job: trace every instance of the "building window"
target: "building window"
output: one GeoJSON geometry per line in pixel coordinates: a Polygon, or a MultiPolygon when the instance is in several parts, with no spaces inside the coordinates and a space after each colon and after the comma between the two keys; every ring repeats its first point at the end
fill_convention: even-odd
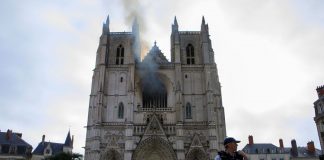
{"type": "Polygon", "coordinates": [[[189,64],[195,64],[195,61],[194,48],[192,44],[188,44],[186,48],[186,56],[187,64],[191,65],[189,64]]]}
{"type": "Polygon", "coordinates": [[[123,103],[120,103],[118,109],[118,118],[121,119],[124,117],[124,108],[123,103]]]}
{"type": "Polygon", "coordinates": [[[121,45],[120,44],[117,48],[116,59],[116,65],[123,65],[124,63],[124,47],[121,45]]]}
{"type": "Polygon", "coordinates": [[[152,74],[148,74],[147,77],[152,77],[150,78],[146,78],[142,79],[141,83],[142,95],[142,104],[143,108],[166,108],[168,107],[168,103],[167,101],[168,95],[167,90],[165,86],[162,81],[157,77],[159,76],[154,74],[156,73],[152,74]]]}
{"type": "Polygon", "coordinates": [[[323,131],[324,129],[324,121],[321,121],[320,126],[320,130],[323,131]]]}
{"type": "Polygon", "coordinates": [[[16,154],[16,146],[12,145],[11,145],[9,149],[9,154],[16,154]]]}
{"type": "Polygon", "coordinates": [[[190,103],[187,103],[186,106],[186,119],[191,119],[192,117],[192,108],[190,103]]]}
{"type": "Polygon", "coordinates": [[[10,146],[6,144],[5,144],[1,146],[1,153],[9,153],[9,150],[10,146]]]}
{"type": "Polygon", "coordinates": [[[123,82],[123,77],[121,77],[120,80],[120,82],[123,82]]]}
{"type": "Polygon", "coordinates": [[[18,146],[17,149],[17,153],[20,154],[25,154],[26,152],[26,147],[24,146],[18,146]]]}

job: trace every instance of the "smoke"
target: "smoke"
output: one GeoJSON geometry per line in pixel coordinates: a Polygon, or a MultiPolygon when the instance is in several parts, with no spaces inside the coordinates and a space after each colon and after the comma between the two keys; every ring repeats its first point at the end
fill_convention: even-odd
{"type": "MultiPolygon", "coordinates": [[[[138,65],[139,69],[139,75],[141,78],[141,86],[143,99],[142,107],[146,106],[157,105],[157,107],[161,107],[166,106],[166,98],[164,103],[156,103],[157,101],[161,102],[161,97],[166,97],[166,89],[157,72],[159,66],[154,59],[154,55],[151,54],[153,53],[149,53],[150,43],[144,38],[147,33],[147,28],[148,24],[147,24],[145,19],[145,15],[146,8],[150,7],[145,4],[145,1],[133,0],[123,0],[122,3],[125,13],[125,23],[129,26],[133,26],[132,30],[133,30],[135,36],[134,47],[133,49],[137,60],[144,60],[138,65]],[[138,24],[138,28],[136,25],[134,27],[134,22],[138,24]]],[[[153,52],[158,50],[152,50],[153,52]]]]}
{"type": "Polygon", "coordinates": [[[152,49],[146,56],[143,60],[139,65],[139,75],[141,78],[141,84],[143,103],[143,107],[152,107],[151,104],[152,104],[159,108],[162,107],[166,107],[167,100],[166,97],[167,92],[164,85],[159,76],[157,72],[159,65],[154,59],[156,55],[156,50],[152,49]],[[162,97],[166,98],[162,101],[165,101],[162,106],[161,103],[156,103],[157,101],[161,102],[161,97],[162,97]]]}
{"type": "Polygon", "coordinates": [[[147,26],[144,15],[145,15],[145,9],[144,4],[139,2],[139,0],[122,0],[122,4],[125,12],[126,14],[125,21],[126,25],[131,26],[135,20],[135,18],[139,26],[139,35],[140,43],[139,41],[140,47],[140,53],[139,58],[142,59],[147,54],[149,47],[149,42],[148,42],[140,35],[145,35],[147,31],[147,26]]]}

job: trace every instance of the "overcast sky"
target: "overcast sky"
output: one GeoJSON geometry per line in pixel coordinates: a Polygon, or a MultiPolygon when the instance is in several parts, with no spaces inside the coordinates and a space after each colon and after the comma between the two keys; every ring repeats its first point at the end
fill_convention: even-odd
{"type": "Polygon", "coordinates": [[[316,87],[324,84],[324,1],[316,0],[243,0],[239,1],[229,0],[180,0],[176,1],[170,0],[156,1],[144,0],[140,1],[114,0],[103,1],[85,0],[61,0],[51,1],[35,0],[31,1],[4,0],[0,1],[0,127],[1,131],[11,130],[23,133],[23,138],[35,148],[45,133],[47,141],[63,143],[69,129],[75,137],[74,152],[84,153],[83,147],[85,143],[86,125],[92,74],[94,68],[96,52],[103,25],[109,13],[111,32],[131,31],[131,18],[135,14],[139,17],[142,39],[152,46],[155,39],[165,56],[170,60],[170,42],[171,26],[175,15],[178,18],[179,30],[199,31],[203,15],[208,24],[221,84],[223,103],[225,110],[227,134],[241,140],[240,149],[246,144],[249,135],[254,135],[254,143],[272,143],[278,146],[278,139],[282,138],[286,147],[291,147],[290,141],[295,138],[298,146],[306,146],[307,141],[314,140],[316,148],[320,148],[316,127],[313,119],[314,115],[313,101],[317,100],[316,87]]]}

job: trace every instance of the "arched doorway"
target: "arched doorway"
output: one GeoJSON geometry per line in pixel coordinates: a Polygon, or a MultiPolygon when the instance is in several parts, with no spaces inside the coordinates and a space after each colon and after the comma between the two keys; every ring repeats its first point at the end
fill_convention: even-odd
{"type": "Polygon", "coordinates": [[[121,160],[121,156],[119,152],[114,149],[110,149],[103,154],[101,156],[100,160],[121,160]]]}
{"type": "Polygon", "coordinates": [[[192,149],[188,152],[186,156],[186,160],[208,160],[208,158],[206,154],[202,149],[198,148],[193,148],[195,149],[192,149]]]}
{"type": "Polygon", "coordinates": [[[162,139],[162,138],[155,136],[148,138],[139,144],[133,154],[132,159],[133,160],[177,160],[176,155],[172,147],[167,141],[162,139]]]}

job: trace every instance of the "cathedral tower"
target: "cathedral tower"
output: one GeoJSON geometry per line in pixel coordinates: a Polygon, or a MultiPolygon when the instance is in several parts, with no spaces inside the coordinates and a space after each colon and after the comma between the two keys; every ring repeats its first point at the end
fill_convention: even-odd
{"type": "Polygon", "coordinates": [[[213,159],[218,151],[222,148],[222,142],[226,134],[224,111],[222,104],[221,90],[211,42],[209,38],[209,30],[203,16],[200,31],[179,31],[176,17],[172,26],[171,41],[171,61],[168,61],[155,42],[152,48],[143,60],[139,59],[140,52],[139,27],[135,19],[131,32],[109,32],[109,16],[104,25],[97,52],[96,63],[93,75],[88,116],[85,155],[86,160],[104,159],[147,160],[151,159],[172,160],[213,159]]]}

